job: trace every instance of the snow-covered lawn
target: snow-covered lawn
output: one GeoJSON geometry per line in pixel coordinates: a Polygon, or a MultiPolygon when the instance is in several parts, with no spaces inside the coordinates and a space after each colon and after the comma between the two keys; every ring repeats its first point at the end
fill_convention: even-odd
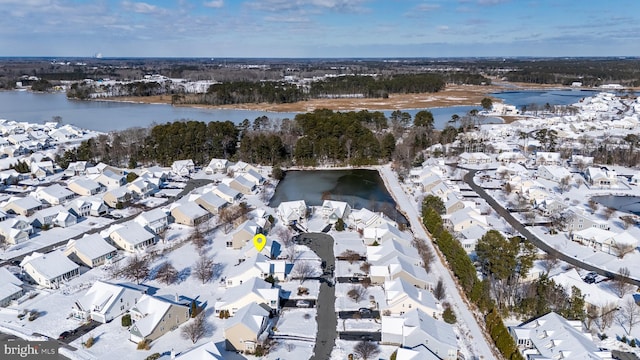
{"type": "Polygon", "coordinates": [[[285,359],[309,359],[312,357],[315,343],[313,342],[294,340],[275,340],[270,350],[269,354],[267,354],[266,359],[278,360],[285,359]]]}
{"type": "Polygon", "coordinates": [[[386,301],[384,291],[381,286],[370,286],[366,289],[366,293],[360,301],[356,302],[347,295],[350,289],[355,286],[362,286],[356,284],[336,283],[335,289],[336,301],[335,303],[336,311],[353,311],[363,307],[369,308],[374,306],[377,304],[382,308],[384,308],[386,301]]]}
{"type": "Polygon", "coordinates": [[[315,339],[317,333],[316,310],[317,309],[312,308],[308,309],[288,309],[282,310],[276,325],[276,331],[274,331],[274,335],[298,337],[310,339],[315,339]]]}
{"type": "Polygon", "coordinates": [[[339,319],[337,325],[337,331],[366,331],[370,332],[381,331],[381,324],[380,320],[372,319],[339,319]]]}
{"type": "MultiPolygon", "coordinates": [[[[353,353],[353,349],[357,342],[355,341],[348,341],[336,339],[336,345],[333,350],[331,354],[331,359],[334,360],[343,359],[347,359],[348,355],[353,353]]],[[[398,346],[388,345],[379,345],[380,353],[376,358],[379,359],[389,359],[393,353],[397,350],[398,346]]]]}
{"type": "Polygon", "coordinates": [[[317,280],[307,280],[303,282],[299,280],[290,280],[292,281],[280,282],[279,281],[278,285],[281,289],[282,296],[286,298],[293,299],[317,299],[319,294],[320,282],[317,280]],[[307,289],[308,294],[304,294],[298,295],[298,289],[302,287],[307,289]]]}

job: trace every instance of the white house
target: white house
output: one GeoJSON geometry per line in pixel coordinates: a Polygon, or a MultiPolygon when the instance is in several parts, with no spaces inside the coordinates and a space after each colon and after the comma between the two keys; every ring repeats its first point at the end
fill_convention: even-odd
{"type": "Polygon", "coordinates": [[[5,240],[10,244],[17,244],[22,243],[28,240],[30,235],[34,231],[30,223],[26,218],[19,216],[20,217],[10,218],[4,221],[0,222],[0,235],[4,236],[5,240]]]}
{"type": "Polygon", "coordinates": [[[402,315],[411,310],[418,309],[433,317],[440,317],[442,313],[442,307],[428,290],[419,289],[401,278],[394,280],[386,281],[384,285],[386,301],[384,309],[389,311],[391,315],[402,315]]]}
{"type": "Polygon", "coordinates": [[[159,208],[154,209],[149,211],[142,212],[133,220],[155,234],[158,234],[164,231],[168,226],[168,214],[163,209],[159,208]]]}
{"type": "Polygon", "coordinates": [[[612,354],[608,351],[603,350],[595,344],[591,334],[582,330],[582,322],[578,320],[568,321],[553,311],[536,319],[531,320],[520,325],[509,328],[509,332],[512,336],[524,357],[530,359],[604,359],[608,360],[613,359],[612,354]]]}
{"type": "Polygon", "coordinates": [[[615,233],[610,231],[594,227],[590,227],[582,230],[574,231],[572,234],[572,240],[591,247],[598,250],[608,253],[612,253],[612,248],[615,242],[614,239],[615,233]]]}
{"type": "Polygon", "coordinates": [[[147,230],[141,225],[133,221],[129,221],[124,223],[112,226],[107,232],[109,232],[109,237],[113,243],[125,251],[132,252],[143,249],[154,244],[155,240],[155,235],[147,230]]]}
{"type": "Polygon", "coordinates": [[[84,295],[76,300],[72,308],[73,317],[80,320],[93,320],[102,323],[107,323],[128,311],[146,294],[147,288],[143,286],[127,283],[117,284],[108,282],[98,279],[84,295]]]}
{"type": "Polygon", "coordinates": [[[38,210],[42,209],[42,203],[38,200],[33,197],[29,196],[23,197],[16,197],[10,198],[6,204],[4,205],[3,210],[9,213],[20,215],[27,217],[32,215],[38,210]]]}
{"type": "Polygon", "coordinates": [[[264,279],[271,274],[271,265],[268,258],[264,255],[259,253],[254,256],[229,269],[228,273],[225,277],[225,284],[227,288],[229,288],[241,285],[251,279],[256,278],[264,279]]]}
{"type": "Polygon", "coordinates": [[[397,317],[383,316],[381,320],[382,324],[381,335],[382,344],[392,344],[412,349],[420,346],[424,346],[440,359],[447,360],[454,360],[458,359],[458,352],[457,337],[452,325],[436,319],[419,309],[415,309],[407,312],[401,317],[397,317]]]}
{"type": "Polygon", "coordinates": [[[467,153],[469,152],[464,152],[459,155],[459,162],[462,164],[474,165],[490,163],[492,161],[491,157],[486,154],[479,152],[467,153]]]}
{"type": "Polygon", "coordinates": [[[242,175],[243,177],[251,182],[256,186],[258,186],[263,185],[265,180],[259,172],[254,169],[250,169],[242,175]]]}
{"type": "Polygon", "coordinates": [[[149,341],[154,341],[166,333],[176,329],[190,318],[190,301],[176,296],[172,298],[169,296],[157,296],[143,295],[139,301],[130,311],[133,324],[129,329],[130,336],[129,340],[138,343],[144,340],[149,341]]]}
{"type": "Polygon", "coordinates": [[[51,205],[59,205],[64,203],[74,197],[75,195],[74,193],[58,184],[54,184],[44,188],[40,188],[34,192],[34,197],[39,200],[47,203],[51,205]]]}
{"type": "Polygon", "coordinates": [[[61,251],[54,251],[45,254],[34,252],[23,259],[20,265],[25,272],[38,284],[46,288],[58,288],[61,282],[66,281],[79,275],[79,266],[66,257],[61,251]]]}
{"type": "Polygon", "coordinates": [[[552,165],[543,165],[538,167],[537,173],[539,177],[559,183],[562,179],[567,178],[571,179],[571,174],[565,167],[552,165]]]}
{"type": "Polygon", "coordinates": [[[208,211],[212,214],[217,214],[225,207],[229,204],[228,202],[219,196],[210,191],[204,193],[196,198],[194,201],[203,208],[208,211]]]}
{"type": "Polygon", "coordinates": [[[5,267],[0,267],[0,306],[5,307],[9,305],[13,300],[18,299],[23,295],[24,291],[23,287],[23,282],[20,280],[5,267]]]}
{"type": "Polygon", "coordinates": [[[403,241],[406,243],[410,242],[410,237],[406,234],[401,231],[396,227],[387,222],[384,222],[378,226],[367,227],[363,229],[363,240],[366,245],[371,245],[375,243],[380,244],[390,240],[394,240],[403,241]]]}
{"type": "Polygon", "coordinates": [[[227,169],[229,166],[229,161],[225,159],[211,159],[208,165],[205,169],[205,173],[209,175],[216,173],[226,173],[227,169]]]}
{"type": "Polygon", "coordinates": [[[171,167],[171,170],[175,175],[187,177],[191,175],[195,170],[195,166],[193,160],[189,159],[187,160],[182,160],[174,161],[174,162],[171,167]]]}
{"type": "Polygon", "coordinates": [[[143,177],[138,178],[125,186],[138,198],[145,198],[155,193],[159,190],[157,185],[153,182],[143,177]]]}
{"type": "Polygon", "coordinates": [[[541,165],[553,165],[558,166],[562,165],[563,161],[560,152],[536,152],[535,157],[536,165],[540,166],[541,165]]]}
{"type": "Polygon", "coordinates": [[[91,215],[91,202],[86,198],[79,198],[69,202],[66,206],[66,210],[70,213],[77,217],[75,218],[87,217],[91,215]]]}
{"type": "Polygon", "coordinates": [[[116,189],[126,184],[126,179],[123,175],[114,172],[110,170],[105,170],[93,180],[110,190],[116,189]]]}
{"type": "Polygon", "coordinates": [[[428,287],[426,270],[422,267],[414,264],[416,260],[407,260],[402,257],[394,257],[389,259],[385,262],[379,262],[370,267],[370,279],[373,284],[384,284],[390,280],[401,279],[404,281],[417,288],[424,289],[428,287]]]}
{"type": "Polygon", "coordinates": [[[326,222],[331,224],[335,223],[339,218],[346,222],[351,211],[351,208],[349,204],[345,202],[332,200],[324,200],[321,209],[322,217],[326,222]]]}
{"type": "Polygon", "coordinates": [[[590,184],[594,187],[604,188],[609,187],[614,187],[618,185],[618,181],[617,174],[614,170],[610,170],[606,168],[588,167],[586,171],[586,177],[590,184]]]}
{"type": "Polygon", "coordinates": [[[210,213],[195,203],[189,202],[183,202],[174,207],[171,211],[171,215],[175,220],[176,223],[191,226],[195,226],[205,221],[211,217],[210,213]]]}
{"type": "Polygon", "coordinates": [[[276,214],[281,221],[286,225],[294,224],[306,218],[307,210],[306,204],[304,200],[299,200],[295,201],[289,201],[280,203],[276,210],[276,214]]]}
{"type": "Polygon", "coordinates": [[[270,283],[258,278],[252,278],[241,285],[227,290],[219,301],[216,302],[214,306],[216,315],[220,313],[220,311],[227,310],[232,317],[241,308],[251,303],[264,304],[269,307],[272,311],[279,312],[279,307],[280,289],[272,287],[270,283]]]}
{"type": "Polygon", "coordinates": [[[72,239],[68,241],[64,254],[76,263],[81,263],[92,268],[103,264],[117,255],[117,249],[108,243],[99,234],[95,233],[89,235],[85,234],[81,239],[72,239]]]}

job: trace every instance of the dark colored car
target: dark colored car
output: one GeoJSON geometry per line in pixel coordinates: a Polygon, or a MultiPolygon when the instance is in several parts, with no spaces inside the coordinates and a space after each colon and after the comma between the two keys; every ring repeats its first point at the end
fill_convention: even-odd
{"type": "Polygon", "coordinates": [[[64,340],[68,338],[72,335],[73,335],[73,331],[64,331],[59,335],[58,340],[64,340]]]}

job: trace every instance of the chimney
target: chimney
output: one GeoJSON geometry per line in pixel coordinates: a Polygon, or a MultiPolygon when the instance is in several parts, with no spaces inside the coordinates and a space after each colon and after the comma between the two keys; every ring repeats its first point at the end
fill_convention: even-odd
{"type": "Polygon", "coordinates": [[[179,301],[179,297],[178,293],[175,293],[175,302],[178,303],[179,301]]]}
{"type": "Polygon", "coordinates": [[[172,347],[170,354],[170,359],[173,360],[175,359],[176,355],[175,351],[172,347]]]}
{"type": "Polygon", "coordinates": [[[418,291],[418,300],[421,301],[422,301],[422,291],[418,291]]]}

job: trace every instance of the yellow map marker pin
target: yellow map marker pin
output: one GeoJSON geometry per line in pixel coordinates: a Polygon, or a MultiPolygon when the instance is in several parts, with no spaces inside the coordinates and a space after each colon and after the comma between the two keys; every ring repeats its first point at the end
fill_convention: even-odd
{"type": "Polygon", "coordinates": [[[261,252],[265,246],[267,241],[266,236],[262,234],[256,234],[253,238],[253,243],[258,252],[261,252]]]}

